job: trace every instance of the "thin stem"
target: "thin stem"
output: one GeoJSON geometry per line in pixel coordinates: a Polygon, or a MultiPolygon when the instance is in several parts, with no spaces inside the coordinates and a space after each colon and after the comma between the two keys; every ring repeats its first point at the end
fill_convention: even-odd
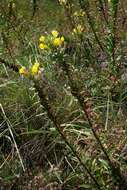
{"type": "Polygon", "coordinates": [[[105,21],[107,25],[109,24],[108,21],[107,16],[105,12],[105,8],[102,0],[99,0],[100,7],[105,21]]]}
{"type": "Polygon", "coordinates": [[[88,8],[89,6],[89,2],[87,1],[85,5],[85,1],[83,4],[82,0],[79,0],[79,2],[81,9],[83,9],[85,12],[86,13],[88,22],[94,35],[95,39],[99,46],[102,51],[104,51],[104,49],[96,33],[96,31],[94,25],[93,20],[90,15],[89,12],[88,8]],[[87,7],[86,5],[87,3],[87,7]]]}
{"type": "Polygon", "coordinates": [[[8,128],[10,133],[15,147],[20,161],[23,171],[25,172],[25,169],[22,158],[21,157],[18,147],[16,142],[11,128],[11,124],[9,120],[6,115],[4,110],[2,104],[0,104],[0,108],[2,112],[4,120],[7,122],[8,128]]]}
{"type": "Polygon", "coordinates": [[[72,76],[74,75],[72,74],[68,65],[65,61],[64,61],[62,66],[68,78],[71,89],[71,92],[74,97],[78,100],[79,104],[84,112],[85,114],[84,121],[86,118],[89,124],[89,126],[96,140],[100,146],[100,147],[104,154],[108,162],[113,176],[116,181],[119,181],[120,184],[122,180],[123,181],[124,181],[123,176],[121,174],[120,169],[115,167],[110,159],[108,154],[101,141],[99,137],[94,129],[94,126],[90,117],[87,112],[87,106],[85,100],[84,102],[84,97],[81,95],[79,90],[77,86],[75,85],[75,81],[74,81],[72,76]]]}
{"type": "Polygon", "coordinates": [[[97,181],[91,172],[87,167],[82,161],[78,154],[71,144],[68,141],[61,128],[59,122],[56,117],[53,113],[51,106],[50,108],[50,103],[49,105],[47,98],[46,100],[46,96],[43,91],[44,88],[42,86],[41,89],[39,84],[38,86],[38,82],[36,83],[35,81],[35,88],[37,91],[40,98],[41,103],[47,112],[48,117],[50,118],[54,125],[64,141],[65,142],[72,152],[76,157],[80,164],[89,175],[94,182],[98,189],[101,190],[101,188],[97,181]]]}
{"type": "Polygon", "coordinates": [[[107,131],[108,127],[109,114],[110,100],[110,93],[108,92],[107,106],[106,115],[105,127],[105,131],[107,131]]]}

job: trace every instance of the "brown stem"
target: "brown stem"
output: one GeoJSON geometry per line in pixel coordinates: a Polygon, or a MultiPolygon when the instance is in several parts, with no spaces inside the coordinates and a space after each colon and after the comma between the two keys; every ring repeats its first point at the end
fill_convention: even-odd
{"type": "Polygon", "coordinates": [[[108,162],[113,176],[116,182],[117,181],[120,185],[122,181],[124,183],[125,183],[125,179],[123,175],[121,173],[120,168],[116,168],[110,159],[108,154],[101,141],[99,137],[94,129],[94,126],[90,117],[87,112],[87,106],[85,100],[84,102],[84,98],[80,93],[80,91],[75,83],[75,81],[73,79],[73,75],[70,69],[68,64],[64,61],[62,67],[66,74],[68,78],[70,87],[71,87],[71,92],[73,96],[77,99],[81,107],[84,112],[85,116],[84,119],[88,119],[87,120],[89,124],[89,126],[95,138],[104,154],[108,162]]]}
{"type": "Polygon", "coordinates": [[[44,92],[43,93],[44,85],[43,87],[44,83],[42,84],[41,82],[41,85],[38,81],[36,82],[35,80],[35,89],[37,90],[40,100],[41,103],[47,112],[47,114],[49,118],[50,120],[51,118],[51,120],[59,133],[64,141],[70,149],[75,156],[79,162],[80,164],[89,175],[95,184],[98,189],[101,190],[101,188],[97,181],[91,172],[88,168],[82,161],[75,149],[73,147],[68,141],[60,126],[60,124],[56,117],[53,113],[52,109],[48,101],[44,92]]]}
{"type": "Polygon", "coordinates": [[[119,0],[118,1],[115,6],[114,8],[113,21],[113,32],[112,30],[113,34],[113,44],[112,55],[113,63],[115,66],[115,56],[116,42],[116,36],[117,22],[117,18],[118,8],[119,0]]]}
{"type": "Polygon", "coordinates": [[[99,0],[100,7],[105,21],[108,26],[108,23],[109,25],[108,20],[107,14],[105,9],[106,9],[104,5],[102,0],[99,0]]]}
{"type": "Polygon", "coordinates": [[[87,0],[86,4],[84,4],[86,3],[81,0],[79,0],[79,2],[81,9],[83,9],[85,11],[87,18],[89,24],[94,35],[95,39],[99,46],[102,51],[104,51],[104,48],[97,35],[94,25],[93,20],[90,15],[89,12],[89,8],[88,10],[89,6],[89,2],[87,0]]]}

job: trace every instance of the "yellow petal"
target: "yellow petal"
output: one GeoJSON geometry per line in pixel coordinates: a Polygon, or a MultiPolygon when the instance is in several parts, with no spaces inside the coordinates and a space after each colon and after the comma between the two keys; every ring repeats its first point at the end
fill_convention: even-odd
{"type": "Polygon", "coordinates": [[[50,33],[52,33],[53,37],[57,38],[59,34],[58,31],[54,30],[50,33]]]}
{"type": "Polygon", "coordinates": [[[45,50],[43,49],[48,49],[48,46],[46,44],[42,43],[40,43],[39,46],[39,48],[45,50]]]}
{"type": "Polygon", "coordinates": [[[60,38],[55,38],[53,41],[53,45],[55,46],[59,46],[63,43],[62,42],[60,38]]]}
{"type": "Polygon", "coordinates": [[[31,71],[31,73],[34,75],[38,74],[39,68],[39,63],[37,62],[32,66],[31,71]]]}
{"type": "Polygon", "coordinates": [[[61,38],[62,43],[63,42],[65,41],[65,40],[63,36],[61,38]]]}
{"type": "Polygon", "coordinates": [[[44,42],[45,40],[45,36],[42,35],[39,39],[40,42],[44,42]]]}
{"type": "Polygon", "coordinates": [[[27,68],[23,66],[19,69],[19,73],[22,75],[27,75],[28,73],[27,69],[25,69],[27,68]]]}

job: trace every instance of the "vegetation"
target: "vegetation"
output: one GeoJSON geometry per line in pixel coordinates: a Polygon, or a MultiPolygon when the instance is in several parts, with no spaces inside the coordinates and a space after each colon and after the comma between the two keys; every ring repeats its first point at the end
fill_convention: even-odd
{"type": "Polygon", "coordinates": [[[0,69],[0,189],[11,190],[92,190],[127,190],[127,140],[126,136],[127,132],[126,126],[127,120],[127,72],[126,67],[127,57],[126,53],[127,35],[127,2],[120,0],[34,0],[1,0],[0,5],[0,69]]]}

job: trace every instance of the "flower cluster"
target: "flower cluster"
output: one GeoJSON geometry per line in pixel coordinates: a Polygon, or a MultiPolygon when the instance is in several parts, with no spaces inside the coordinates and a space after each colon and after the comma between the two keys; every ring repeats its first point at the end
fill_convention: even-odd
{"type": "Polygon", "coordinates": [[[73,16],[77,18],[78,17],[84,17],[85,16],[85,12],[81,9],[82,10],[76,11],[74,12],[73,16]]]}
{"type": "Polygon", "coordinates": [[[64,44],[64,40],[65,40],[63,36],[60,36],[58,31],[57,30],[53,30],[52,32],[51,30],[51,34],[46,36],[42,35],[39,40],[39,48],[43,50],[49,50],[53,47],[52,46],[56,47],[60,47],[64,44]]]}
{"type": "Polygon", "coordinates": [[[67,0],[59,0],[60,5],[66,5],[67,4],[67,0]]]}
{"type": "Polygon", "coordinates": [[[19,70],[20,75],[23,76],[32,76],[33,78],[33,76],[37,78],[40,78],[41,77],[43,73],[42,73],[44,69],[41,67],[40,68],[40,64],[36,61],[30,69],[28,69],[24,66],[22,66],[19,70]]]}
{"type": "Polygon", "coordinates": [[[46,40],[45,36],[41,36],[39,40],[40,44],[39,43],[39,48],[44,50],[48,50],[49,48],[47,44],[46,45],[46,40]]]}
{"type": "Polygon", "coordinates": [[[16,5],[14,1],[13,0],[9,2],[8,5],[9,9],[11,7],[13,9],[17,8],[16,7],[16,5]]]}
{"type": "MultiPolygon", "coordinates": [[[[52,50],[57,50],[57,48],[60,48],[60,51],[63,46],[64,48],[63,44],[64,46],[64,40],[65,42],[64,36],[61,36],[57,30],[53,30],[52,29],[51,34],[47,35],[42,35],[39,39],[39,47],[41,50],[50,51],[52,53],[53,53],[52,50]]],[[[28,70],[25,66],[22,66],[19,70],[20,75],[23,76],[34,77],[39,79],[40,77],[43,78],[44,76],[43,77],[44,71],[43,73],[44,69],[40,66],[39,62],[36,61],[28,70]]]]}
{"type": "Polygon", "coordinates": [[[84,27],[82,25],[78,24],[73,30],[72,34],[74,35],[75,34],[80,34],[84,31],[84,27]]]}

